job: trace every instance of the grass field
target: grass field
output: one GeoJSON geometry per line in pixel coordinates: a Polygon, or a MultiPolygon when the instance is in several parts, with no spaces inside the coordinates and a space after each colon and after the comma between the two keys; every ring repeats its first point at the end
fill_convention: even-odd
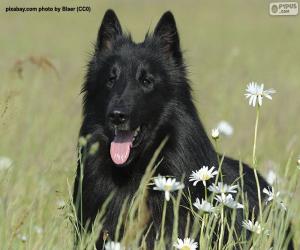
{"type": "MultiPolygon", "coordinates": [[[[173,10],[181,37],[181,43],[189,69],[194,98],[203,122],[208,132],[221,120],[228,120],[234,128],[233,137],[221,139],[220,151],[247,162],[251,163],[255,110],[249,106],[244,96],[245,85],[251,81],[257,81],[277,90],[273,100],[264,102],[259,127],[257,150],[260,170],[265,174],[271,167],[282,177],[287,162],[291,156],[291,166],[296,167],[296,159],[300,153],[300,115],[300,80],[299,62],[300,54],[300,17],[270,17],[268,11],[268,1],[253,1],[249,2],[233,1],[164,1],[84,1],[93,8],[91,13],[5,13],[5,6],[76,6],[79,1],[61,0],[31,1],[1,1],[0,25],[1,33],[0,45],[1,49],[0,72],[0,156],[9,157],[14,162],[9,170],[0,170],[0,249],[71,249],[72,243],[71,225],[68,220],[68,210],[63,208],[63,201],[67,202],[75,174],[77,137],[81,119],[81,101],[80,90],[89,56],[105,9],[114,8],[124,28],[131,31],[136,41],[141,41],[148,29],[152,29],[164,11],[173,10]]],[[[295,233],[295,242],[299,250],[300,245],[299,192],[293,198],[294,216],[292,220],[295,233]]],[[[281,181],[288,183],[288,178],[281,181]]]]}

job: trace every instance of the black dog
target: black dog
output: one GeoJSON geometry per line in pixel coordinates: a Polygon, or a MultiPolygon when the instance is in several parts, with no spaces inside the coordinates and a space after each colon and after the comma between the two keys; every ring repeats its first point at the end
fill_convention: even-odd
{"type": "MultiPolygon", "coordinates": [[[[80,189],[80,168],[78,167],[74,190],[74,201],[77,201],[78,216],[81,225],[85,225],[88,221],[93,222],[103,203],[112,191],[117,191],[108,207],[104,227],[110,235],[114,235],[119,213],[126,197],[132,197],[136,191],[147,166],[155,151],[165,137],[169,138],[161,153],[163,159],[155,174],[174,176],[179,180],[184,176],[189,176],[193,170],[197,170],[204,165],[211,166],[218,166],[217,154],[212,145],[200,121],[191,97],[191,91],[180,46],[179,38],[174,18],[171,12],[166,12],[161,18],[155,29],[153,34],[147,34],[143,43],[134,43],[129,35],[125,35],[115,14],[112,10],[108,10],[105,14],[99,31],[94,54],[88,66],[88,70],[83,88],[84,97],[83,106],[83,122],[80,132],[80,136],[91,135],[91,141],[98,141],[100,145],[98,152],[93,156],[87,157],[84,163],[82,187],[82,196],[77,193],[80,189]],[[83,199],[78,202],[79,197],[83,199]]],[[[148,206],[150,217],[150,221],[153,225],[147,239],[148,248],[152,249],[156,234],[159,230],[161,222],[161,214],[164,198],[164,193],[155,191],[149,191],[148,206]]],[[[244,182],[244,190],[250,203],[250,211],[257,211],[258,204],[256,184],[253,171],[245,164],[243,168],[244,182]]],[[[225,157],[222,167],[223,179],[225,183],[231,184],[239,178],[239,162],[225,157]]],[[[187,210],[180,209],[179,237],[184,237],[187,210]]],[[[192,198],[204,196],[204,190],[200,190],[200,186],[194,187],[186,181],[185,185],[190,187],[192,198]]],[[[166,224],[166,236],[170,238],[172,231],[172,210],[167,213],[166,224]]],[[[243,218],[242,212],[238,212],[236,230],[240,232],[243,218]]],[[[268,186],[265,180],[259,176],[260,185],[261,189],[268,186]]],[[[102,249],[103,242],[101,236],[97,243],[97,248],[102,249]]]]}

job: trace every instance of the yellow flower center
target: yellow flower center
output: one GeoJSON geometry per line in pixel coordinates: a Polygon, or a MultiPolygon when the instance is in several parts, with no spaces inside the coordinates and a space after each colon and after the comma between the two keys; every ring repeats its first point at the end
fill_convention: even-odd
{"type": "Polygon", "coordinates": [[[210,176],[208,174],[204,174],[202,178],[204,181],[205,179],[205,181],[210,179],[210,176]]]}
{"type": "Polygon", "coordinates": [[[192,249],[188,246],[184,246],[180,249],[183,250],[190,250],[192,249]]]}
{"type": "Polygon", "coordinates": [[[171,185],[165,185],[164,189],[166,190],[164,191],[170,191],[172,187],[171,185]]]}

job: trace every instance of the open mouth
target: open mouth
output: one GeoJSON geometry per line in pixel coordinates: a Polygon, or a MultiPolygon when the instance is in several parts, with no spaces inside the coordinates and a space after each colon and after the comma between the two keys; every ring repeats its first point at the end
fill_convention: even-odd
{"type": "Polygon", "coordinates": [[[110,152],[111,158],[116,165],[123,165],[128,160],[130,153],[131,149],[137,147],[140,143],[142,138],[141,134],[141,126],[140,126],[134,130],[121,130],[115,129],[113,142],[112,140],[110,147],[110,152]]]}

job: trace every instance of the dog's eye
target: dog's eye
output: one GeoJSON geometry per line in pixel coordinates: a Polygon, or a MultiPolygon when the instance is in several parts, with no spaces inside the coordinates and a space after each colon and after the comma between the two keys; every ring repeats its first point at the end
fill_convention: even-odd
{"type": "Polygon", "coordinates": [[[143,78],[141,81],[143,86],[148,89],[152,89],[153,87],[153,79],[151,78],[143,78]]]}
{"type": "Polygon", "coordinates": [[[148,85],[152,83],[151,82],[149,79],[143,79],[143,83],[144,85],[148,85]]]}
{"type": "Polygon", "coordinates": [[[107,86],[111,88],[115,83],[116,81],[117,76],[116,78],[116,76],[113,76],[109,77],[107,82],[107,86]]]}

